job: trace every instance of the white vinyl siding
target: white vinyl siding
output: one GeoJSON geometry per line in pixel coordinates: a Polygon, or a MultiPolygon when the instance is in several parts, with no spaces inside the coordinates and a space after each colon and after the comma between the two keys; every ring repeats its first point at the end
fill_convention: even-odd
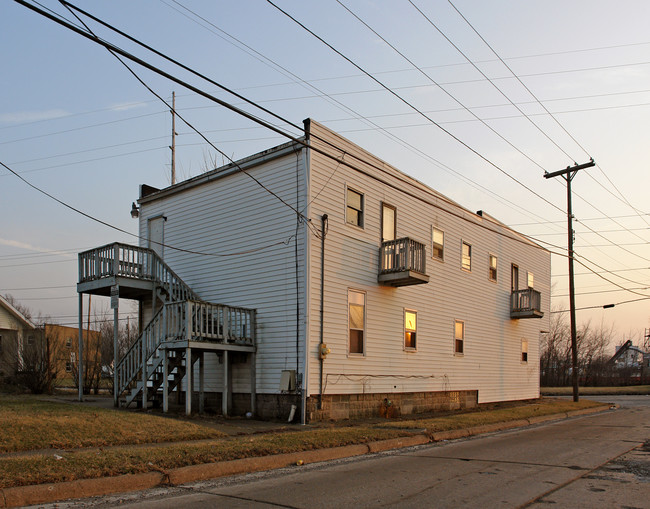
{"type": "MultiPolygon", "coordinates": [[[[312,143],[326,151],[328,146],[321,138],[343,148],[349,154],[371,162],[386,172],[359,163],[362,170],[387,181],[390,185],[343,166],[315,152],[311,152],[310,178],[311,218],[318,218],[325,212],[329,217],[329,230],[326,238],[324,304],[325,340],[331,352],[323,364],[326,395],[371,392],[406,392],[478,389],[480,402],[534,398],[539,396],[538,341],[540,330],[548,330],[550,279],[550,254],[506,227],[437,197],[436,193],[312,120],[312,143]],[[377,283],[378,254],[382,227],[381,214],[365,214],[364,230],[349,228],[346,223],[344,203],[346,186],[363,191],[365,211],[380,211],[383,203],[399,204],[399,236],[411,238],[427,246],[427,254],[431,259],[432,224],[444,234],[444,243],[459,248],[444,250],[445,263],[426,264],[430,283],[389,289],[377,283]],[[461,242],[471,239],[472,255],[486,261],[489,253],[535,273],[537,290],[542,294],[543,319],[510,320],[510,280],[502,277],[496,282],[489,281],[484,270],[461,271],[461,242]],[[347,297],[349,287],[366,292],[366,343],[364,356],[349,356],[348,351],[348,320],[347,297]],[[467,339],[462,359],[454,356],[452,324],[459,318],[472,325],[471,349],[467,339]],[[404,348],[404,309],[417,309],[417,356],[404,348]],[[529,337],[529,362],[523,366],[521,362],[521,336],[529,337]],[[424,198],[426,204],[410,195],[424,198]]],[[[320,270],[321,240],[310,235],[310,316],[318,316],[320,307],[320,270]]],[[[318,395],[318,356],[319,320],[311,319],[310,324],[310,374],[309,394],[318,395]]]]}
{"type": "MultiPolygon", "coordinates": [[[[300,316],[296,317],[296,264],[295,253],[296,213],[244,173],[235,171],[230,174],[151,201],[144,200],[141,205],[140,234],[146,239],[147,218],[165,214],[165,245],[182,247],[186,252],[166,247],[165,261],[204,301],[257,309],[257,392],[262,393],[277,393],[282,370],[296,369],[298,356],[299,372],[303,370],[306,305],[305,296],[305,224],[298,229],[298,271],[300,316]],[[296,321],[300,322],[300,335],[303,339],[296,352],[296,321]]],[[[261,165],[247,168],[263,185],[298,210],[306,206],[304,159],[289,148],[285,155],[268,160],[261,165]]],[[[205,357],[205,373],[206,391],[221,391],[223,370],[217,354],[207,353],[205,357]]],[[[232,364],[234,393],[250,391],[249,360],[232,364]]],[[[143,307],[146,314],[150,314],[150,304],[143,307]]],[[[193,372],[198,379],[198,361],[193,372]]]]}

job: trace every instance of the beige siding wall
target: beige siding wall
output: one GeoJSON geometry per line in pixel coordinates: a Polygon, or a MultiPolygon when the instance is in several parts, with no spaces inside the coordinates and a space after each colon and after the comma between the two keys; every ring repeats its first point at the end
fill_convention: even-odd
{"type": "MultiPolygon", "coordinates": [[[[146,240],[148,218],[164,214],[164,239],[166,245],[183,248],[184,252],[164,247],[164,260],[204,301],[257,309],[257,392],[278,392],[281,370],[296,369],[296,260],[295,255],[296,213],[242,172],[234,172],[221,178],[217,176],[204,183],[153,201],[144,200],[141,207],[140,234],[146,240]]],[[[306,206],[303,154],[288,148],[282,156],[266,160],[262,166],[244,165],[261,183],[293,207],[300,209],[306,206]]],[[[205,354],[206,391],[220,391],[222,386],[222,367],[215,354],[205,354]]],[[[298,229],[300,303],[301,323],[305,320],[304,285],[305,224],[299,224],[298,229]]],[[[250,388],[249,362],[233,364],[233,392],[248,392],[250,388]]],[[[303,344],[299,353],[301,360],[305,357],[303,344]]],[[[198,378],[198,362],[194,373],[198,378]]]]}
{"type": "MultiPolygon", "coordinates": [[[[332,351],[324,363],[324,394],[367,392],[399,392],[479,389],[479,402],[533,398],[539,397],[539,333],[548,329],[550,285],[550,253],[531,244],[510,230],[448,202],[444,198],[316,123],[312,123],[312,145],[326,149],[319,137],[346,149],[345,160],[363,168],[370,176],[355,171],[311,151],[310,217],[316,222],[324,212],[329,215],[329,230],[326,240],[325,270],[325,341],[332,351]],[[382,287],[377,283],[382,201],[397,208],[397,237],[408,237],[426,244],[428,284],[397,288],[382,287]],[[544,318],[512,320],[509,316],[510,288],[510,267],[513,262],[519,266],[519,288],[525,289],[527,270],[534,274],[535,289],[541,292],[544,318]],[[367,310],[365,355],[348,354],[348,316],[347,297],[349,288],[366,292],[367,310]],[[364,194],[364,229],[345,224],[345,192],[347,185],[364,194]],[[404,309],[417,310],[417,351],[405,351],[404,346],[404,309]],[[444,262],[431,259],[432,225],[444,231],[444,262]],[[454,354],[454,320],[465,322],[465,350],[462,356],[454,354]],[[461,270],[461,241],[472,245],[472,271],[461,270]],[[498,257],[498,276],[496,284],[488,279],[488,254],[498,257]],[[373,162],[386,171],[381,171],[354,161],[354,154],[373,162]],[[528,341],[528,363],[521,363],[522,340],[528,341]],[[382,183],[375,176],[391,184],[382,183]]],[[[310,235],[311,301],[310,342],[310,395],[319,392],[318,356],[320,288],[320,240],[310,235]]]]}

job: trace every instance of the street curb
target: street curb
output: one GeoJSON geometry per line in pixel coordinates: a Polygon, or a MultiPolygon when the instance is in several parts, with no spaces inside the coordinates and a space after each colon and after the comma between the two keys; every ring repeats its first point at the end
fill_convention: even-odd
{"type": "Polygon", "coordinates": [[[259,457],[245,458],[215,463],[194,465],[162,471],[91,479],[85,479],[48,484],[24,486],[0,489],[0,509],[55,502],[67,499],[75,499],[144,490],[166,485],[171,486],[227,476],[332,460],[425,444],[431,442],[460,439],[476,435],[524,427],[535,424],[577,416],[582,416],[602,412],[611,408],[606,406],[600,406],[591,408],[506,422],[477,426],[464,429],[436,432],[429,435],[422,434],[361,444],[259,457]]]}

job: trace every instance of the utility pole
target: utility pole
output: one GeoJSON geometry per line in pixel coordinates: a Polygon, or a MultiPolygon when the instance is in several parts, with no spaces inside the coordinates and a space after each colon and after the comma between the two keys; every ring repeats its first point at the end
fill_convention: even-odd
{"type": "Polygon", "coordinates": [[[172,116],[172,143],[170,147],[171,151],[171,185],[174,185],[176,182],[175,159],[175,139],[176,135],[175,126],[175,93],[173,90],[172,95],[172,108],[170,112],[172,116]]]}
{"type": "Polygon", "coordinates": [[[571,181],[579,170],[596,166],[592,157],[589,162],[580,165],[576,164],[571,167],[551,173],[545,172],[544,178],[552,178],[558,176],[562,176],[567,183],[567,211],[568,233],[569,286],[570,308],[571,347],[572,353],[572,371],[573,401],[578,403],[579,399],[578,370],[577,340],[577,333],[575,311],[575,300],[574,269],[573,264],[574,254],[573,250],[574,232],[572,226],[572,206],[571,181]]]}

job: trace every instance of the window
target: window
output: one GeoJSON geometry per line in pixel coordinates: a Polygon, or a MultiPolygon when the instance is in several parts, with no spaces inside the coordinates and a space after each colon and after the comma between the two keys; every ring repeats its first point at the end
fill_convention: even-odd
{"type": "Polygon", "coordinates": [[[521,362],[523,363],[527,363],[528,361],[528,341],[524,339],[522,339],[521,346],[521,362]]]}
{"type": "Polygon", "coordinates": [[[363,214],[364,202],[364,195],[349,188],[347,189],[346,212],[346,223],[354,225],[363,228],[364,222],[363,214]]]}
{"type": "Polygon", "coordinates": [[[396,208],[388,204],[382,203],[382,242],[396,240],[396,208]]]}
{"type": "Polygon", "coordinates": [[[511,269],[511,290],[514,294],[514,292],[518,291],[519,287],[519,275],[518,266],[514,264],[512,264],[511,269]]]}
{"type": "Polygon", "coordinates": [[[353,290],[348,290],[349,322],[349,354],[364,354],[365,316],[365,293],[353,290]]]}
{"type": "Polygon", "coordinates": [[[454,353],[461,356],[464,352],[464,345],[465,331],[464,322],[456,320],[455,323],[455,327],[454,332],[455,338],[454,353]]]}
{"type": "Polygon", "coordinates": [[[35,340],[33,335],[28,335],[27,340],[27,345],[29,346],[34,345],[35,340]]]}
{"type": "Polygon", "coordinates": [[[497,257],[491,254],[489,256],[489,279],[496,282],[497,280],[497,257]]]}
{"type": "Polygon", "coordinates": [[[405,344],[405,349],[416,350],[417,319],[417,311],[405,310],[404,313],[405,344]]]}
{"type": "Polygon", "coordinates": [[[527,276],[528,288],[534,288],[534,278],[533,273],[529,272],[528,271],[527,276]]]}
{"type": "Polygon", "coordinates": [[[67,372],[71,372],[72,370],[72,365],[71,361],[66,361],[65,371],[67,372]]]}
{"type": "Polygon", "coordinates": [[[73,341],[71,337],[67,337],[69,338],[66,338],[66,347],[71,348],[72,346],[72,341],[73,341]]]}
{"type": "Polygon", "coordinates": [[[433,226],[432,233],[432,256],[434,259],[443,260],[444,254],[444,232],[434,227],[433,226]]]}
{"type": "Polygon", "coordinates": [[[461,263],[462,269],[467,271],[471,271],[471,245],[463,241],[462,244],[462,250],[461,263]]]}

